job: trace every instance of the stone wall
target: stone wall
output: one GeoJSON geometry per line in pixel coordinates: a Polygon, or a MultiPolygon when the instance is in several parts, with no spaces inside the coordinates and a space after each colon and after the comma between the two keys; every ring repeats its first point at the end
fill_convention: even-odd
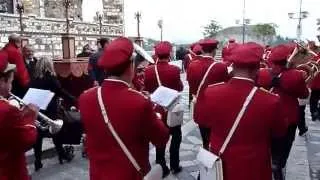
{"type": "Polygon", "coordinates": [[[27,14],[33,14],[39,16],[40,16],[40,0],[22,0],[24,7],[24,13],[27,14]]]}
{"type": "MultiPolygon", "coordinates": [[[[230,39],[234,39],[238,42],[242,43],[243,37],[243,27],[241,26],[234,26],[236,27],[232,27],[226,28],[218,32],[215,38],[221,42],[227,42],[229,38],[230,39]]],[[[268,44],[274,40],[275,40],[276,37],[274,36],[269,36],[264,39],[252,30],[254,26],[250,25],[248,26],[246,26],[245,35],[245,42],[256,42],[264,45],[268,44]]]]}
{"type": "MultiPolygon", "coordinates": [[[[65,21],[63,19],[47,18],[43,18],[32,16],[26,17],[25,15],[23,18],[23,23],[25,27],[25,36],[27,36],[29,40],[29,44],[33,45],[35,49],[36,55],[40,56],[61,57],[62,55],[62,49],[61,36],[65,33],[66,25],[65,21]]],[[[73,21],[71,25],[70,34],[76,37],[76,45],[77,53],[81,52],[83,46],[88,43],[92,45],[96,45],[96,39],[100,37],[99,32],[99,28],[98,24],[89,23],[85,23],[80,21],[73,21]]],[[[0,47],[4,46],[8,39],[8,36],[12,33],[19,33],[19,20],[18,15],[12,14],[0,13],[0,47]]],[[[102,35],[111,38],[123,35],[123,25],[114,25],[104,24],[102,30],[102,35]]]]}
{"type": "Polygon", "coordinates": [[[103,2],[103,8],[104,18],[106,23],[115,24],[123,24],[124,18],[124,0],[102,0],[103,2]]]}
{"type": "MultiPolygon", "coordinates": [[[[45,13],[45,17],[56,18],[65,18],[65,8],[63,5],[64,0],[41,0],[44,1],[45,13]]],[[[71,0],[71,6],[69,9],[69,13],[70,17],[76,20],[81,20],[82,18],[82,0],[71,0]]]]}

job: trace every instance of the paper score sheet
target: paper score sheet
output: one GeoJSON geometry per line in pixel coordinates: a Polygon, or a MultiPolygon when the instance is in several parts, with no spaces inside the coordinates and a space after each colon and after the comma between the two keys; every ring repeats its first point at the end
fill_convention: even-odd
{"type": "Polygon", "coordinates": [[[29,88],[29,89],[23,99],[24,102],[28,104],[31,104],[29,103],[36,105],[42,110],[46,110],[48,106],[55,94],[52,92],[48,90],[37,89],[33,88],[29,88]]]}

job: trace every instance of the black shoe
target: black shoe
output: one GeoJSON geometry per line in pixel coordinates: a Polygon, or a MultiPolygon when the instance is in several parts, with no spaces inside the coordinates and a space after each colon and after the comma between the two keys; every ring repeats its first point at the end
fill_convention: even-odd
{"type": "Polygon", "coordinates": [[[37,161],[34,163],[35,169],[36,172],[40,170],[42,167],[43,169],[43,164],[41,162],[37,161]]]}
{"type": "Polygon", "coordinates": [[[306,135],[304,134],[308,131],[308,127],[306,127],[301,130],[299,130],[299,136],[301,136],[306,135]]]}
{"type": "Polygon", "coordinates": [[[166,166],[162,166],[163,172],[163,174],[162,178],[166,178],[170,173],[170,172],[169,168],[165,165],[166,166]]]}
{"type": "Polygon", "coordinates": [[[182,167],[180,166],[176,168],[172,168],[171,170],[172,174],[177,174],[181,172],[182,171],[182,167]]]}
{"type": "Polygon", "coordinates": [[[64,153],[60,153],[59,156],[59,163],[62,164],[65,162],[63,161],[71,162],[73,160],[74,156],[72,153],[62,152],[64,153]]]}

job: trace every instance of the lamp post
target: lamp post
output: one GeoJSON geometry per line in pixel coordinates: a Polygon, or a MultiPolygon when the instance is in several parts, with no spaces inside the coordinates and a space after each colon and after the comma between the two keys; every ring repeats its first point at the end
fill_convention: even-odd
{"type": "Polygon", "coordinates": [[[141,11],[140,13],[139,11],[135,13],[135,18],[137,21],[137,36],[139,40],[141,38],[140,29],[141,15],[141,11]]]}
{"type": "Polygon", "coordinates": [[[103,14],[97,11],[96,13],[96,17],[99,22],[99,34],[102,35],[102,21],[104,16],[103,15],[103,14]]]}
{"type": "Polygon", "coordinates": [[[70,30],[70,26],[69,13],[69,9],[71,6],[71,0],[64,0],[63,5],[65,8],[66,23],[66,33],[69,34],[70,30]]]}
{"type": "Polygon", "coordinates": [[[64,0],[63,3],[64,8],[65,6],[66,24],[66,34],[63,34],[62,39],[62,40],[63,60],[67,61],[71,61],[76,56],[75,51],[75,37],[71,36],[70,33],[70,24],[69,13],[69,9],[71,6],[71,1],[73,0],[64,0]]]}
{"type": "Polygon", "coordinates": [[[163,20],[162,19],[158,21],[158,26],[160,30],[160,40],[163,41],[163,20]]]}
{"type": "Polygon", "coordinates": [[[318,26],[317,30],[319,31],[319,35],[317,35],[317,38],[320,43],[320,18],[318,19],[317,20],[317,26],[318,26]]]}
{"type": "Polygon", "coordinates": [[[20,31],[20,33],[21,37],[22,36],[24,32],[23,22],[23,18],[22,18],[24,11],[24,6],[22,2],[21,1],[17,1],[16,8],[19,14],[20,31]]]}
{"type": "Polygon", "coordinates": [[[288,13],[288,15],[290,19],[294,19],[298,20],[297,31],[297,40],[299,41],[301,40],[302,30],[302,20],[308,17],[309,13],[308,11],[302,11],[302,0],[300,0],[299,12],[297,13],[292,12],[288,13]]]}
{"type": "Polygon", "coordinates": [[[249,25],[251,20],[249,19],[242,19],[242,22],[239,21],[241,20],[236,20],[236,24],[241,24],[242,26],[242,42],[244,45],[246,38],[246,26],[249,25]]]}

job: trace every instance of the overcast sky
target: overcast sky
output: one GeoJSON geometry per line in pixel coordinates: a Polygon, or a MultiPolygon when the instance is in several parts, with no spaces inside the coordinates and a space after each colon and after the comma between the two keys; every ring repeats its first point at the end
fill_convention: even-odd
{"type": "MultiPolygon", "coordinates": [[[[212,19],[216,20],[224,27],[234,26],[237,19],[242,19],[243,0],[156,0],[125,0],[125,24],[126,28],[125,33],[126,36],[137,36],[136,21],[133,14],[137,11],[141,11],[142,15],[141,35],[145,37],[150,37],[156,39],[160,39],[160,33],[157,24],[158,19],[163,19],[164,23],[164,39],[176,42],[191,42],[196,41],[203,37],[202,33],[203,27],[212,19]]],[[[251,19],[251,24],[262,23],[275,23],[280,27],[276,30],[283,36],[292,37],[296,37],[297,20],[291,20],[287,17],[289,12],[297,12],[299,9],[299,4],[300,0],[246,0],[246,18],[251,19]]],[[[320,17],[320,0],[303,0],[303,10],[310,12],[309,18],[303,20],[303,39],[316,40],[316,35],[320,34],[317,30],[316,19],[320,17]]],[[[102,5],[101,0],[84,0],[83,9],[84,19],[88,21],[92,19],[96,11],[102,11],[102,5]]]]}

